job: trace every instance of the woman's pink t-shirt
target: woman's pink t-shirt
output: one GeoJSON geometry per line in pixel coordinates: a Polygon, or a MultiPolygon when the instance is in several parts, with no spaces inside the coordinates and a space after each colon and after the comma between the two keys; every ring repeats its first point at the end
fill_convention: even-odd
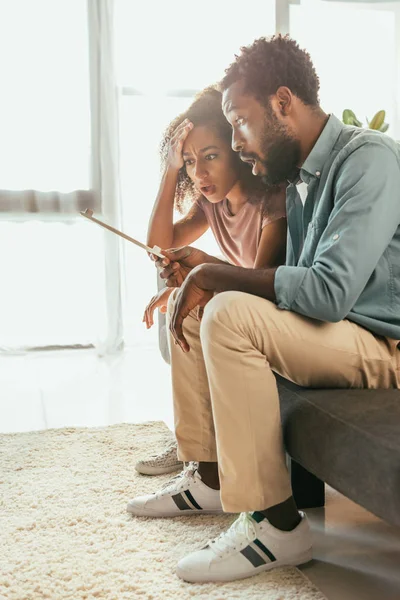
{"type": "Polygon", "coordinates": [[[234,215],[230,212],[227,198],[217,203],[211,203],[203,196],[197,200],[197,204],[204,212],[208,223],[225,258],[234,265],[250,268],[254,266],[262,231],[266,225],[278,219],[286,217],[286,194],[284,189],[277,192],[269,193],[267,198],[263,196],[251,198],[241,207],[238,213],[234,215]]]}

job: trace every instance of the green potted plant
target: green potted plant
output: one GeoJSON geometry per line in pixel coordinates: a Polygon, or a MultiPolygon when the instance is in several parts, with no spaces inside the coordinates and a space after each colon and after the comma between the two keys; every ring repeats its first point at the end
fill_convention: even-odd
{"type": "MultiPolygon", "coordinates": [[[[373,129],[384,133],[389,129],[389,124],[385,123],[385,118],[386,114],[384,110],[382,110],[377,112],[374,116],[371,121],[366,120],[369,129],[373,129]]],[[[357,118],[354,112],[349,109],[345,109],[342,116],[342,120],[344,124],[350,125],[358,127],[363,127],[363,124],[357,118]]]]}

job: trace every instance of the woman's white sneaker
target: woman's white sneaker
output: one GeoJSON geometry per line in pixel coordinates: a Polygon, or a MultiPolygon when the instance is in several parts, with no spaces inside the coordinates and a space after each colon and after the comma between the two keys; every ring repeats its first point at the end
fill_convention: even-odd
{"type": "Polygon", "coordinates": [[[189,465],[176,477],[163,488],[159,491],[153,494],[140,496],[130,500],[127,506],[127,511],[136,516],[159,517],[165,517],[186,516],[196,514],[219,514],[223,513],[220,497],[220,491],[212,489],[204,484],[197,469],[197,463],[189,463],[189,465]]]}
{"type": "Polygon", "coordinates": [[[312,538],[307,519],[304,513],[300,513],[301,521],[297,527],[292,531],[287,532],[275,529],[259,511],[252,513],[242,513],[229,529],[214,540],[210,541],[206,547],[185,557],[177,565],[177,576],[189,582],[216,582],[231,581],[249,577],[268,570],[288,565],[299,565],[312,560],[312,538]]]}

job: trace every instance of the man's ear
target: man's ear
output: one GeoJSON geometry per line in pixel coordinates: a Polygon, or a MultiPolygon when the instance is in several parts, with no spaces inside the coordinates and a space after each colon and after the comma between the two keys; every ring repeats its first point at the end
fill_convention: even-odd
{"type": "Polygon", "coordinates": [[[277,90],[275,95],[276,107],[282,116],[287,116],[291,113],[292,109],[293,101],[293,95],[290,89],[285,86],[280,86],[277,90]]]}

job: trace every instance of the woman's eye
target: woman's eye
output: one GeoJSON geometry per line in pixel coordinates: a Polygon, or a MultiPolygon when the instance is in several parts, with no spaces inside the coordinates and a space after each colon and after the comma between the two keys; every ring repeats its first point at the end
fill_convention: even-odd
{"type": "Polygon", "coordinates": [[[215,154],[209,154],[205,156],[206,160],[213,160],[219,155],[215,154]]]}
{"type": "Polygon", "coordinates": [[[191,159],[187,159],[188,160],[185,160],[184,164],[186,165],[184,166],[189,166],[193,164],[194,161],[191,159]]]}
{"type": "Polygon", "coordinates": [[[237,117],[235,121],[236,124],[240,126],[241,125],[244,123],[244,118],[242,117],[237,117]]]}

